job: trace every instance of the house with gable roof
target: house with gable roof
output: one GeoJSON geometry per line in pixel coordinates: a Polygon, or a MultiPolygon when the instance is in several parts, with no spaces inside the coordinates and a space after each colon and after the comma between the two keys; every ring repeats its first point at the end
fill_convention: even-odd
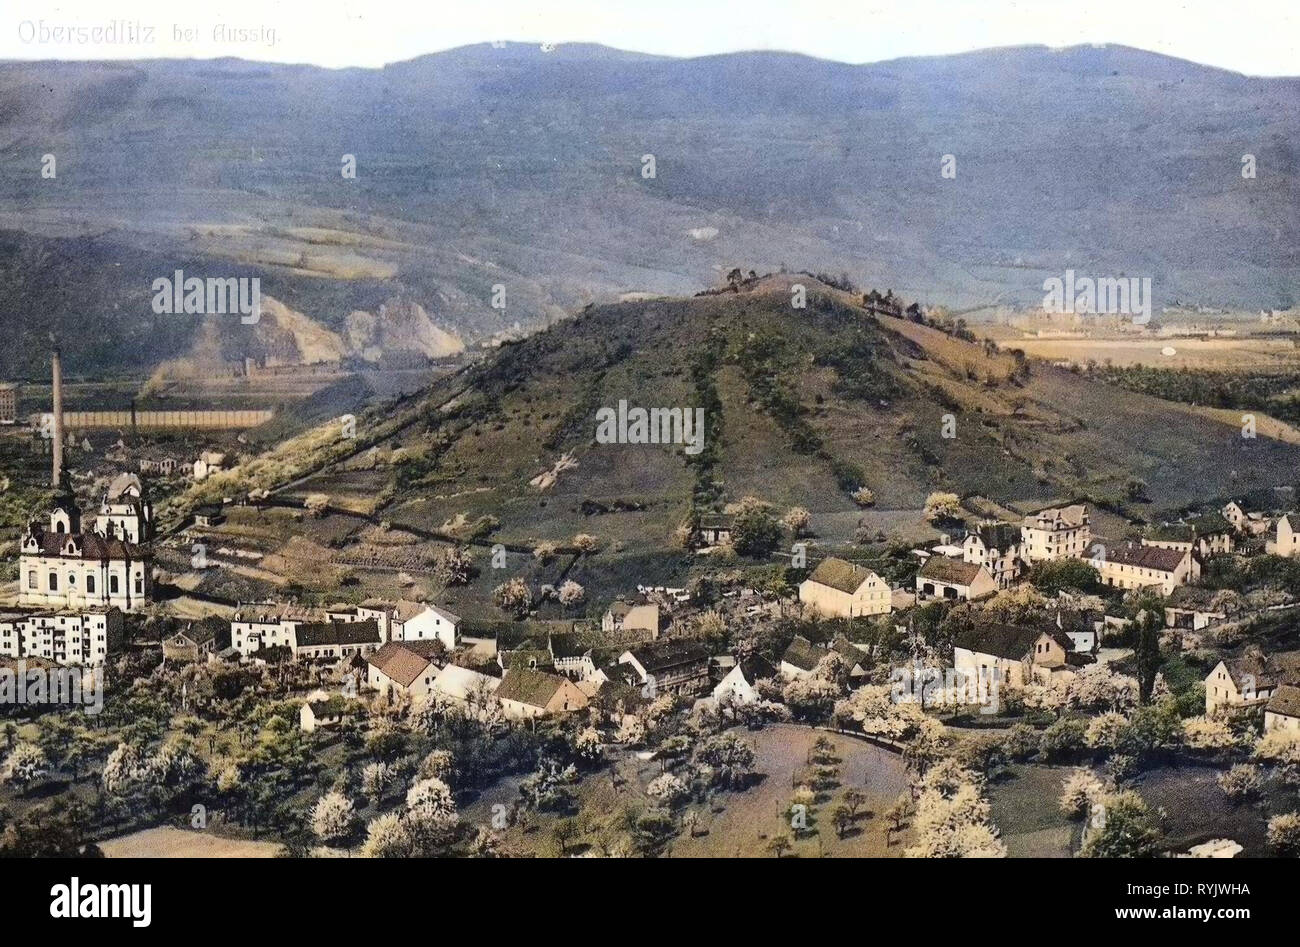
{"type": "Polygon", "coordinates": [[[892,609],[892,597],[888,584],[873,571],[862,566],[836,557],[830,557],[821,561],[808,577],[799,585],[799,597],[801,602],[820,614],[829,617],[849,618],[890,613],[892,609]]]}

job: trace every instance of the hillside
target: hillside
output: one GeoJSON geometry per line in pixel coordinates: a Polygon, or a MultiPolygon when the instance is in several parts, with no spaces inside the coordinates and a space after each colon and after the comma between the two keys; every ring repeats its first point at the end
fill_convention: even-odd
{"type": "MultiPolygon", "coordinates": [[[[423,398],[385,407],[360,419],[354,447],[340,441],[333,424],[312,436],[317,458],[345,458],[290,491],[299,496],[324,492],[340,505],[371,510],[389,521],[435,531],[490,515],[500,522],[493,539],[522,544],[592,532],[629,562],[673,548],[672,532],[693,504],[704,511],[754,494],[782,509],[796,504],[809,508],[820,542],[851,542],[859,528],[902,538],[927,534],[920,510],[932,490],[956,491],[971,510],[1023,511],[1079,497],[1137,517],[1254,487],[1293,482],[1300,451],[1295,430],[1261,422],[1259,439],[1242,440],[1237,416],[1135,394],[906,320],[871,316],[849,295],[805,276],[779,275],[756,280],[740,291],[593,307],[434,384],[423,398]],[[623,399],[633,407],[706,407],[704,450],[689,456],[681,446],[597,443],[596,412],[623,399]],[[807,286],[808,308],[791,309],[790,285],[807,286]],[[875,505],[863,509],[849,494],[864,485],[875,495],[875,505]],[[1150,501],[1133,500],[1132,480],[1144,481],[1150,501]],[[952,415],[952,438],[944,438],[944,415],[952,415]]],[[[260,469],[284,469],[281,456],[260,469]]],[[[222,481],[202,489],[230,490],[222,481]]]]}
{"type": "MultiPolygon", "coordinates": [[[[1253,79],[1123,47],[1020,48],[853,66],[779,53],[747,53],[677,60],[565,45],[551,53],[515,44],[464,48],[374,70],[255,64],[237,60],[0,64],[0,142],[11,159],[0,186],[0,311],[22,339],[42,339],[52,327],[76,347],[70,327],[94,323],[97,344],[69,354],[88,369],[147,368],[191,352],[198,328],[190,321],[160,321],[147,310],[149,280],[181,266],[190,274],[260,275],[264,292],[365,352],[443,350],[450,338],[471,342],[514,327],[546,324],[584,305],[635,292],[682,294],[712,283],[733,264],[765,270],[817,267],[933,302],[964,306],[1040,300],[1042,280],[1067,268],[1152,276],[1156,307],[1174,298],[1248,307],[1292,305],[1297,273],[1298,170],[1288,145],[1300,131],[1300,80],[1253,79]],[[426,315],[375,336],[367,318],[395,305],[418,307],[426,315]],[[1247,150],[1258,158],[1259,178],[1242,180],[1239,159],[1247,150]],[[44,153],[59,157],[56,180],[37,174],[44,153]],[[957,156],[957,178],[940,178],[944,154],[957,156]],[[355,181],[339,173],[346,154],[358,158],[355,181]],[[642,177],[642,155],[655,155],[655,177],[642,177]],[[503,309],[490,305],[497,284],[507,288],[503,309]]],[[[0,377],[32,372],[32,345],[0,351],[0,377]]]]}

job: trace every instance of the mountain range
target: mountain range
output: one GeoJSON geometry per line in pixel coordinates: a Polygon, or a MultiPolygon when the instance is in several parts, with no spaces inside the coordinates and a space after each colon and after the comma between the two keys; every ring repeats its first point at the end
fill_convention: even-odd
{"type": "MultiPolygon", "coordinates": [[[[196,275],[260,276],[263,293],[342,340],[347,352],[436,351],[554,322],[581,307],[643,293],[680,295],[717,282],[731,268],[833,272],[925,302],[964,308],[1038,303],[1044,278],[1072,269],[1101,276],[1150,276],[1157,307],[1175,300],[1252,308],[1294,305],[1300,258],[1300,79],[1248,77],[1126,47],[1022,47],[854,66],[772,51],[674,59],[581,45],[538,48],[509,44],[465,47],[370,71],[235,61],[3,62],[0,71],[0,313],[21,341],[59,332],[72,362],[88,370],[147,369],[205,348],[203,319],[153,314],[149,281],[179,268],[196,275]],[[385,329],[385,315],[416,312],[428,317],[385,329]],[[55,155],[55,177],[41,177],[44,155],[55,155]],[[1247,154],[1254,156],[1255,178],[1241,175],[1247,154]]],[[[40,373],[40,346],[16,345],[0,350],[0,377],[40,373]]],[[[226,355],[257,354],[267,339],[234,320],[219,325],[226,355]]],[[[316,345],[292,343],[306,361],[316,345]]]]}

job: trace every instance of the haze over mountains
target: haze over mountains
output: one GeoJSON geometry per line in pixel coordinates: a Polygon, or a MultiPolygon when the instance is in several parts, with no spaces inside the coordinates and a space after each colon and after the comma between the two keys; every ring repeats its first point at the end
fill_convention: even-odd
{"type": "MultiPolygon", "coordinates": [[[[628,292],[684,294],[715,283],[729,267],[847,272],[858,282],[957,307],[1042,300],[1042,280],[1070,268],[1100,276],[1151,276],[1156,307],[1175,299],[1250,308],[1293,305],[1300,271],[1300,80],[1250,78],[1124,47],[1021,48],[855,66],[778,53],[747,53],[678,60],[572,44],[549,52],[514,44],[468,47],[374,70],[265,65],[234,60],[0,64],[0,312],[17,339],[42,339],[52,328],[65,338],[71,365],[146,368],[193,353],[204,320],[151,312],[151,280],[183,267],[187,275],[259,275],[264,292],[337,336],[351,352],[438,351],[520,325],[533,326],[628,292]],[[58,178],[41,179],[41,155],[57,155],[58,178]],[[1258,178],[1241,178],[1242,154],[1256,155],[1258,178]],[[944,154],[957,157],[956,179],[939,176],[944,154]],[[339,173],[344,154],[356,155],[357,179],[339,173]],[[504,310],[490,306],[496,283],[506,286],[504,310]],[[642,177],[643,155],[655,156],[655,178],[642,177]],[[405,317],[388,332],[381,311],[405,317]]],[[[257,354],[267,337],[230,319],[220,325],[225,355],[257,354]]],[[[12,345],[0,352],[0,375],[37,373],[39,346],[12,345]]]]}

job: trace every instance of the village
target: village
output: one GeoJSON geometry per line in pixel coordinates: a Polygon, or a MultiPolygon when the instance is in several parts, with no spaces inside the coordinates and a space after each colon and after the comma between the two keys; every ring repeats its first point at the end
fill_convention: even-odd
{"type": "MultiPolygon", "coordinates": [[[[571,580],[537,592],[506,572],[492,597],[505,622],[463,619],[447,600],[367,597],[349,602],[242,601],[207,615],[177,613],[175,579],[154,561],[164,546],[204,550],[227,516],[268,499],[263,493],[195,507],[181,525],[160,536],[149,485],[171,474],[146,452],[105,484],[97,507],[84,518],[65,459],[60,365],[54,354],[49,507],[19,537],[15,604],[0,614],[0,659],[10,674],[61,668],[103,677],[106,709],[7,706],[2,780],[16,803],[9,845],[41,847],[32,834],[48,818],[69,822],[67,844],[105,846],[157,832],[201,832],[236,845],[286,846],[294,854],[697,854],[985,856],[1043,853],[1000,814],[1034,807],[1056,854],[1225,856],[1300,851],[1300,815],[1285,807],[1300,773],[1300,651],[1292,610],[1300,605],[1300,521],[1292,488],[1264,489],[1114,538],[1095,535],[1086,502],[1035,510],[1016,522],[968,516],[956,495],[933,493],[925,509],[938,541],[896,549],[887,562],[819,554],[815,516],[749,498],[683,523],[681,540],[697,562],[718,567],[685,587],[640,585],[596,604],[571,580]],[[1167,811],[1138,790],[1190,766],[1229,819],[1167,811]],[[757,535],[767,538],[765,582],[726,567],[757,535]],[[30,801],[61,784],[65,798],[48,811],[30,801]],[[544,618],[535,603],[556,603],[544,618]]],[[[189,481],[220,473],[226,458],[211,450],[196,458],[189,481]]]]}

